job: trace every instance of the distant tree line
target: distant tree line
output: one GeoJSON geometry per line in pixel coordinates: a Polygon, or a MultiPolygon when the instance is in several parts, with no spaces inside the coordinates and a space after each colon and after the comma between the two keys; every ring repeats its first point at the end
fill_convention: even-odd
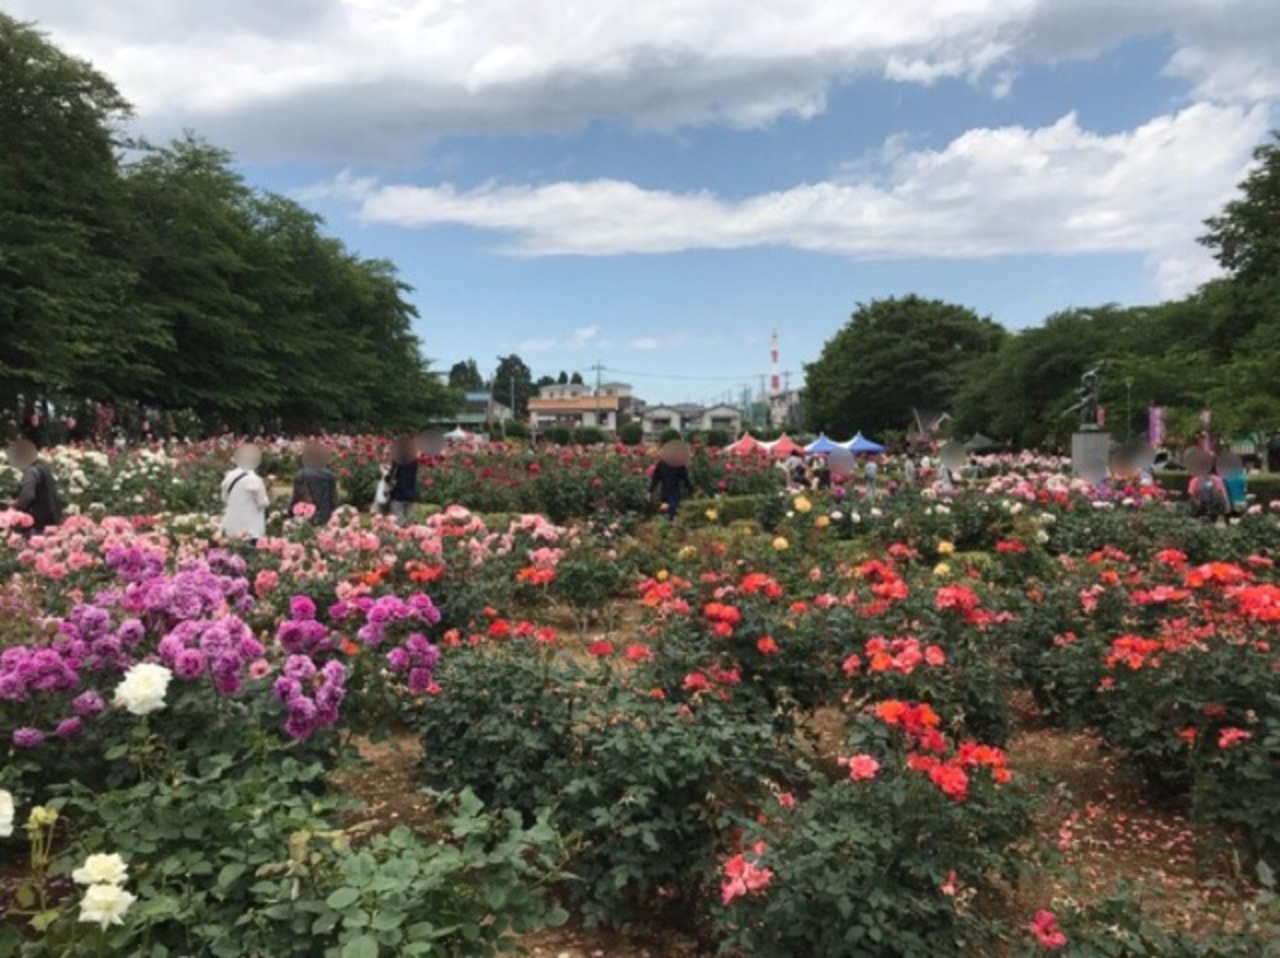
{"type": "Polygon", "coordinates": [[[966,435],[979,431],[1020,448],[1061,447],[1077,423],[1063,412],[1071,405],[1083,371],[1105,361],[1102,398],[1108,428],[1116,437],[1146,432],[1148,406],[1165,406],[1169,436],[1184,441],[1198,434],[1201,410],[1212,410],[1212,431],[1228,436],[1280,434],[1280,133],[1256,150],[1256,160],[1237,197],[1207,223],[1201,242],[1211,249],[1227,274],[1185,298],[1152,306],[1076,308],[1050,316],[1041,326],[1010,333],[965,307],[911,296],[862,304],[806,371],[806,407],[811,427],[845,437],[855,429],[887,435],[906,431],[915,409],[953,412],[956,430],[966,435]]]}
{"type": "Polygon", "coordinates": [[[0,13],[0,330],[0,428],[30,430],[53,412],[60,420],[78,415],[82,429],[106,419],[180,423],[185,430],[307,430],[325,428],[411,428],[452,407],[457,397],[430,372],[412,327],[416,312],[392,263],[361,258],[324,232],[321,219],[288,198],[251,188],[233,168],[231,155],[191,135],[160,148],[128,140],[122,135],[132,110],[107,77],[56,48],[34,29],[0,13]]]}

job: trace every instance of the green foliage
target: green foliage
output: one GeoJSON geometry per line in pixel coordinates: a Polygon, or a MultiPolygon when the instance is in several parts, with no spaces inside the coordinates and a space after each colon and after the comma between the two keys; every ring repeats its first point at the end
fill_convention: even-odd
{"type": "Polygon", "coordinates": [[[660,442],[664,443],[681,439],[682,435],[679,430],[673,428],[665,429],[660,436],[660,442]]]}
{"type": "Polygon", "coordinates": [[[914,296],[873,301],[859,306],[845,326],[825,344],[819,359],[806,366],[806,411],[811,428],[836,435],[850,435],[858,428],[871,435],[887,429],[902,429],[911,419],[913,409],[947,409],[976,361],[997,351],[1007,335],[999,325],[967,308],[914,296]]]}
{"type": "Polygon", "coordinates": [[[472,391],[484,389],[485,381],[479,370],[476,362],[473,358],[455,363],[450,369],[448,376],[448,384],[451,389],[463,391],[472,391]]]}
{"type": "Polygon", "coordinates": [[[491,384],[494,399],[512,408],[517,419],[524,420],[528,415],[528,402],[536,393],[530,368],[517,355],[513,354],[505,357],[499,357],[499,363],[491,384]]]}
{"type": "Polygon", "coordinates": [[[604,432],[600,429],[596,427],[579,427],[573,431],[573,440],[576,444],[583,445],[599,445],[605,442],[606,438],[604,432]]]}
{"type": "Polygon", "coordinates": [[[0,85],[12,93],[0,107],[0,141],[24,145],[0,158],[0,332],[6,347],[0,361],[0,407],[26,417],[37,401],[72,410],[96,401],[192,416],[197,430],[296,430],[361,426],[414,428],[451,406],[454,396],[428,372],[411,326],[416,314],[391,264],[361,259],[321,232],[321,219],[283,196],[252,190],[233,169],[231,155],[190,136],[160,148],[146,148],[127,165],[117,158],[118,133],[130,109],[111,84],[86,64],[66,57],[34,31],[0,14],[0,85]]]}
{"type": "Polygon", "coordinates": [[[625,445],[634,447],[640,445],[644,436],[642,423],[636,422],[628,422],[621,427],[618,434],[621,442],[625,445]]]}
{"type": "Polygon", "coordinates": [[[1015,847],[1030,822],[1026,801],[1011,787],[975,783],[967,801],[958,804],[942,795],[925,776],[908,771],[882,772],[875,782],[838,781],[822,784],[790,812],[777,814],[769,824],[746,823],[742,845],[748,849],[763,841],[759,863],[774,874],[767,891],[731,900],[715,917],[723,936],[721,954],[745,954],[766,958],[818,955],[846,958],[932,958],[939,955],[993,954],[994,927],[971,907],[961,908],[942,889],[949,881],[968,896],[992,892],[998,879],[1016,874],[1015,847]]]}

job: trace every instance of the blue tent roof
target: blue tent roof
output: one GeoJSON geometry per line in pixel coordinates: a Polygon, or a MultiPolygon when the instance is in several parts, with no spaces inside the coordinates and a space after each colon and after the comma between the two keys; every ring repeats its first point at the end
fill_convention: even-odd
{"type": "Polygon", "coordinates": [[[885,452],[885,447],[864,437],[859,431],[852,440],[844,444],[844,448],[854,453],[881,453],[885,452]]]}
{"type": "Polygon", "coordinates": [[[844,448],[830,439],[824,434],[820,434],[817,439],[806,447],[806,452],[812,454],[828,454],[839,449],[844,448]]]}

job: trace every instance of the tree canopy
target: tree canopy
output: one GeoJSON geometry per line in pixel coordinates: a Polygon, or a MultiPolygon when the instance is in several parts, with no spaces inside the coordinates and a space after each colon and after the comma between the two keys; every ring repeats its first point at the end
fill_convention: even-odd
{"type": "Polygon", "coordinates": [[[451,389],[465,392],[482,390],[485,386],[485,381],[477,366],[475,359],[470,358],[466,360],[457,362],[451,368],[448,375],[448,384],[451,389]]]}
{"type": "Polygon", "coordinates": [[[1280,238],[1280,135],[1257,149],[1255,165],[1221,214],[1208,220],[1203,243],[1213,250],[1228,276],[1208,283],[1186,298],[1152,306],[1122,308],[1113,306],[1075,310],[1050,317],[1044,324],[1010,337],[1000,351],[978,365],[955,401],[956,416],[962,429],[979,430],[1021,446],[1064,445],[1074,423],[1062,413],[1071,403],[1080,374],[1090,366],[1106,362],[1102,385],[1108,426],[1114,435],[1143,434],[1148,406],[1165,406],[1173,441],[1190,441],[1199,428],[1199,411],[1212,410],[1214,431],[1227,435],[1280,432],[1280,238]]]}
{"type": "Polygon", "coordinates": [[[846,325],[826,343],[818,360],[806,366],[806,408],[810,428],[845,437],[860,429],[868,434],[907,429],[914,409],[947,409],[975,362],[995,352],[1007,336],[1002,327],[968,308],[912,295],[860,304],[846,325]]]}
{"type": "Polygon", "coordinates": [[[80,413],[103,404],[137,415],[181,417],[194,430],[310,429],[348,427],[413,428],[448,407],[452,395],[429,371],[412,327],[417,314],[393,264],[361,258],[324,233],[321,218],[283,196],[252,189],[235,169],[231,155],[191,135],[162,147],[126,142],[121,135],[131,109],[110,81],[87,63],[67,56],[33,29],[0,13],[0,149],[0,405],[12,425],[29,423],[37,407],[80,413]]]}
{"type": "Polygon", "coordinates": [[[536,392],[530,368],[516,354],[512,355],[499,358],[499,364],[495,373],[492,385],[495,401],[509,405],[514,401],[514,413],[518,419],[525,419],[528,414],[528,401],[536,392]]]}

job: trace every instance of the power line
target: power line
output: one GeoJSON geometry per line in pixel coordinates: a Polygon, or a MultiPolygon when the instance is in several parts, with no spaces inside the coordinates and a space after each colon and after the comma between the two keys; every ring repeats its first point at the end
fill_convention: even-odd
{"type": "Polygon", "coordinates": [[[744,375],[694,376],[675,374],[651,373],[623,370],[611,367],[601,367],[603,371],[619,375],[642,378],[690,381],[697,382],[722,381],[740,383],[745,379],[757,379],[759,374],[744,375]]]}

